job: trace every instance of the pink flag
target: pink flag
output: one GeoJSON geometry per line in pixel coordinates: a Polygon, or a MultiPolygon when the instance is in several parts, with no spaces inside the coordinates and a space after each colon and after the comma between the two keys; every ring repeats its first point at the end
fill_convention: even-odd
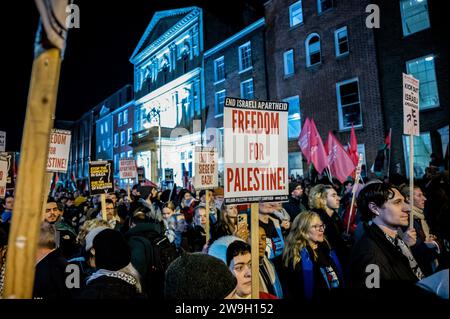
{"type": "Polygon", "coordinates": [[[308,164],[311,162],[310,143],[310,136],[311,132],[310,123],[310,119],[306,118],[305,122],[301,130],[301,132],[298,139],[298,144],[303,154],[307,160],[308,164]]]}
{"type": "Polygon", "coordinates": [[[328,161],[332,175],[336,177],[341,183],[345,182],[348,176],[350,176],[355,169],[356,166],[341,144],[331,132],[329,132],[326,147],[328,155],[328,161]]]}
{"type": "Polygon", "coordinates": [[[358,164],[359,156],[358,157],[357,141],[355,131],[353,126],[352,124],[350,139],[350,145],[348,151],[350,157],[352,161],[355,166],[358,164]]]}
{"type": "Polygon", "coordinates": [[[328,161],[327,154],[324,147],[321,137],[316,127],[315,123],[313,119],[311,119],[310,124],[310,153],[311,161],[317,171],[321,174],[328,165],[328,161]]]}

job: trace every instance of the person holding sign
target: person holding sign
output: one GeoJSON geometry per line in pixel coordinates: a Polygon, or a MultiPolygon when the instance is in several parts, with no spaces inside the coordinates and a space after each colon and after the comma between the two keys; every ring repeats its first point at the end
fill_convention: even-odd
{"type": "Polygon", "coordinates": [[[291,231],[286,240],[286,246],[283,256],[283,264],[285,276],[285,293],[287,298],[302,301],[312,302],[316,301],[325,302],[344,286],[343,275],[339,260],[326,239],[325,232],[326,226],[317,213],[309,211],[304,211],[295,218],[293,222],[291,231]]]}
{"type": "Polygon", "coordinates": [[[269,260],[280,259],[284,248],[284,237],[283,237],[280,223],[278,219],[272,217],[271,214],[275,211],[271,203],[259,203],[259,226],[264,229],[267,237],[266,244],[266,250],[269,260]]]}

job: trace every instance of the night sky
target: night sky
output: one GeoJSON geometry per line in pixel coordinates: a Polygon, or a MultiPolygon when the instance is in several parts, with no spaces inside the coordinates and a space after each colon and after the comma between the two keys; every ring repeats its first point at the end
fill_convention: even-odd
{"type": "MultiPolygon", "coordinates": [[[[240,23],[239,11],[249,2],[261,17],[263,16],[263,1],[259,0],[239,1],[241,0],[228,1],[225,7],[222,2],[210,0],[186,0],[181,1],[163,0],[133,0],[121,1],[91,0],[77,0],[80,10],[80,29],[70,29],[60,77],[56,116],[57,120],[75,120],[88,110],[125,85],[133,83],[133,68],[129,59],[150,21],[155,11],[196,5],[240,23]]],[[[0,123],[0,131],[7,131],[7,151],[20,151],[20,146],[33,59],[34,41],[39,16],[33,0],[26,1],[9,1],[2,4],[2,13],[17,17],[15,25],[10,24],[12,20],[0,19],[3,57],[2,66],[2,95],[0,123]]]]}

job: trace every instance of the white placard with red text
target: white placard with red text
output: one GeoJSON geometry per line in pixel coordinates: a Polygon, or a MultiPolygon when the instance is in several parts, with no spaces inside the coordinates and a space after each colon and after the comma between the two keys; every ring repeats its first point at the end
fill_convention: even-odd
{"type": "Polygon", "coordinates": [[[218,155],[214,148],[197,146],[195,149],[195,158],[194,156],[195,164],[194,187],[196,190],[207,189],[213,189],[218,187],[218,155]]]}
{"type": "Polygon", "coordinates": [[[272,202],[287,201],[288,195],[288,103],[280,102],[245,100],[226,97],[224,105],[224,198],[226,204],[234,204],[258,202],[272,202]]]}
{"type": "Polygon", "coordinates": [[[4,198],[6,194],[6,188],[8,172],[7,162],[4,160],[0,159],[0,198],[4,198]]]}
{"type": "Polygon", "coordinates": [[[50,136],[49,148],[47,164],[47,172],[61,172],[66,173],[68,166],[68,161],[70,149],[71,133],[70,131],[56,129],[52,129],[50,136]]]}
{"type": "Polygon", "coordinates": [[[121,159],[119,163],[119,174],[121,179],[135,179],[137,175],[137,172],[136,163],[134,159],[121,159]]]}

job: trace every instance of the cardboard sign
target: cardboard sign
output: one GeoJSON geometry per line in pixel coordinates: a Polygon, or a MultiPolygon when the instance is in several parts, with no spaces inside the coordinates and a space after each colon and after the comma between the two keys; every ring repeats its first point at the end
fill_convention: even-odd
{"type": "Polygon", "coordinates": [[[234,204],[264,202],[273,202],[286,201],[288,197],[288,111],[288,103],[237,99],[226,97],[224,107],[224,172],[225,204],[234,204]]]}
{"type": "Polygon", "coordinates": [[[173,169],[169,168],[165,168],[164,173],[165,171],[165,181],[168,182],[173,182],[174,180],[173,173],[173,169]]]}
{"type": "Polygon", "coordinates": [[[0,154],[0,156],[3,160],[7,162],[7,175],[6,179],[7,183],[6,188],[9,189],[14,189],[15,187],[15,173],[16,157],[16,153],[12,152],[4,152],[0,154]]]}
{"type": "Polygon", "coordinates": [[[49,148],[47,164],[47,172],[60,172],[67,173],[69,154],[70,150],[71,132],[64,130],[52,129],[50,136],[49,148]]]}
{"type": "Polygon", "coordinates": [[[407,74],[403,74],[403,103],[404,125],[404,134],[418,136],[420,136],[419,109],[419,81],[412,76],[407,74]]]}
{"type": "Polygon", "coordinates": [[[6,194],[7,174],[8,176],[7,162],[4,160],[0,159],[0,198],[4,198],[6,194]]]}
{"type": "Polygon", "coordinates": [[[0,131],[0,152],[5,152],[6,144],[6,132],[2,131],[0,131]]]}
{"type": "Polygon", "coordinates": [[[218,155],[215,149],[210,147],[205,147],[197,146],[195,149],[195,154],[194,158],[195,164],[194,187],[196,190],[207,189],[212,189],[218,187],[218,155]]]}
{"type": "Polygon", "coordinates": [[[132,179],[136,178],[137,174],[136,164],[134,159],[121,159],[119,163],[119,174],[121,179],[132,179]]]}
{"type": "Polygon", "coordinates": [[[109,193],[114,191],[113,174],[113,162],[110,160],[106,161],[95,161],[89,163],[89,184],[90,194],[93,195],[109,193]]]}

